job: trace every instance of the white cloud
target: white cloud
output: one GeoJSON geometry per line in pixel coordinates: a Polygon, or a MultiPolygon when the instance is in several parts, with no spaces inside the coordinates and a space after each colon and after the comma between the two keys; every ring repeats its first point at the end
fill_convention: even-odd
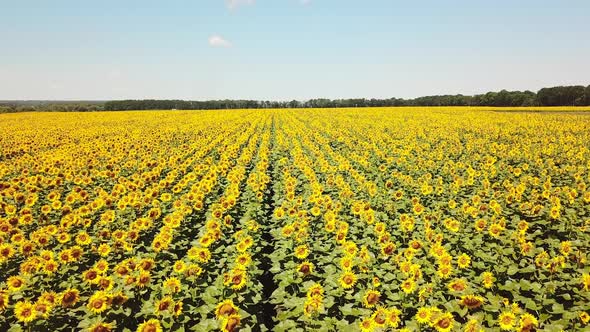
{"type": "Polygon", "coordinates": [[[300,4],[305,5],[307,5],[311,3],[311,0],[299,0],[300,4]]]}
{"type": "Polygon", "coordinates": [[[218,35],[213,35],[209,37],[208,42],[210,46],[214,47],[218,47],[227,48],[232,46],[232,44],[228,41],[222,37],[218,35]]]}
{"type": "Polygon", "coordinates": [[[245,5],[253,5],[255,2],[255,0],[225,0],[226,4],[227,7],[231,10],[235,9],[240,6],[245,5]]]}

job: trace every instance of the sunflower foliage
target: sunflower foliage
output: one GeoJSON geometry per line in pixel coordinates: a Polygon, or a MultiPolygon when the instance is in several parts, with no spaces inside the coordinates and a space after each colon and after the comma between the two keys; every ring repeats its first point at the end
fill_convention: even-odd
{"type": "Polygon", "coordinates": [[[0,330],[5,331],[294,331],[585,331],[590,323],[590,268],[587,263],[590,235],[590,117],[574,109],[507,112],[491,108],[442,108],[401,108],[131,112],[7,114],[1,115],[0,169],[0,330]]]}

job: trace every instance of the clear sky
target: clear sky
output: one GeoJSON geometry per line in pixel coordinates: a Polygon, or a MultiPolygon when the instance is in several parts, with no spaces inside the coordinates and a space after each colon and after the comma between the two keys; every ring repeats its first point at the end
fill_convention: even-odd
{"type": "Polygon", "coordinates": [[[241,99],[302,100],[319,97],[336,98],[361,97],[414,97],[424,95],[454,93],[472,94],[501,89],[536,90],[545,86],[573,84],[590,85],[590,1],[586,0],[460,0],[401,1],[393,0],[191,0],[182,1],[78,0],[0,0],[0,99],[54,99],[95,100],[136,98],[223,99],[241,99]]]}

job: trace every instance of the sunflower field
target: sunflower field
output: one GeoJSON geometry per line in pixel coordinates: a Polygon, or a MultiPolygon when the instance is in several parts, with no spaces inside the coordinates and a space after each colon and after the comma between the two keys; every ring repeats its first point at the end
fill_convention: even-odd
{"type": "Polygon", "coordinates": [[[0,123],[0,331],[414,331],[590,331],[590,113],[571,108],[503,111],[491,108],[366,108],[362,109],[322,109],[2,114],[0,123]]]}

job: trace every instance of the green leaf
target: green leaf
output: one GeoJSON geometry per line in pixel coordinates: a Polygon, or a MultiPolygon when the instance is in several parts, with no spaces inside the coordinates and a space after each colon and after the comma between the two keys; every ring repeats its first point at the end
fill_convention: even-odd
{"type": "Polygon", "coordinates": [[[512,276],[512,275],[516,274],[519,270],[518,266],[514,265],[512,265],[508,268],[507,273],[507,274],[512,276]]]}
{"type": "Polygon", "coordinates": [[[563,304],[559,303],[554,303],[552,306],[552,312],[557,314],[564,313],[565,310],[564,309],[563,304]]]}

